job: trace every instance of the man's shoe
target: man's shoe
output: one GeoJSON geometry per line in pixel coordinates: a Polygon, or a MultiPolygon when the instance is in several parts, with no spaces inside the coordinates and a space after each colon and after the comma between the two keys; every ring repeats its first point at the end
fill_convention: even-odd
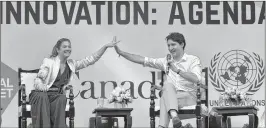
{"type": "Polygon", "coordinates": [[[189,123],[185,125],[184,128],[193,128],[191,124],[189,123]]]}
{"type": "Polygon", "coordinates": [[[173,124],[173,128],[182,128],[182,124],[181,120],[177,117],[173,117],[172,120],[173,124]]]}

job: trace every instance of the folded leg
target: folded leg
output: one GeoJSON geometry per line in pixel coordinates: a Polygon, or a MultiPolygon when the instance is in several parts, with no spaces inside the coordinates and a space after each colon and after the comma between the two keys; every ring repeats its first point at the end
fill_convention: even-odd
{"type": "Polygon", "coordinates": [[[171,117],[170,116],[170,110],[173,110],[178,111],[178,102],[176,98],[176,90],[173,84],[169,83],[165,83],[162,90],[162,96],[160,100],[160,120],[159,125],[163,127],[168,127],[171,117]]]}

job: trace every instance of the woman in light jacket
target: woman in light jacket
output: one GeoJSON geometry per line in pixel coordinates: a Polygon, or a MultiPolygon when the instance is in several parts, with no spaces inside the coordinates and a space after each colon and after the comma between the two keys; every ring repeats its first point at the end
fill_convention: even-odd
{"type": "Polygon", "coordinates": [[[118,43],[115,38],[112,42],[105,45],[95,53],[81,60],[77,60],[69,59],[68,58],[71,54],[72,49],[71,48],[71,44],[70,40],[66,38],[62,38],[57,42],[52,51],[52,55],[48,58],[44,58],[42,65],[41,65],[37,76],[34,81],[34,89],[31,93],[29,98],[30,98],[31,109],[32,121],[33,127],[44,128],[66,128],[65,113],[65,109],[67,100],[66,98],[65,91],[67,88],[68,83],[72,80],[76,72],[88,66],[93,64],[99,60],[106,50],[107,48],[115,46],[118,43]]]}

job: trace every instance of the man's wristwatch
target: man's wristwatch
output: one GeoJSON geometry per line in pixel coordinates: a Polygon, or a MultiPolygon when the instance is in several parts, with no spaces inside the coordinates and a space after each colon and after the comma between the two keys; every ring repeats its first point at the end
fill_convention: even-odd
{"type": "Polygon", "coordinates": [[[179,68],[178,71],[176,72],[178,75],[181,71],[179,68]]]}

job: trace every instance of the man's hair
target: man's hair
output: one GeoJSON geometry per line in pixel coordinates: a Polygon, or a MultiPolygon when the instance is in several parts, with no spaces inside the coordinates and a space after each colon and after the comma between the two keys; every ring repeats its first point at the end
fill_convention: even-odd
{"type": "Polygon", "coordinates": [[[177,32],[173,32],[169,34],[166,38],[167,41],[171,39],[172,40],[180,44],[180,46],[183,42],[184,44],[183,49],[185,49],[186,44],[185,39],[183,35],[183,34],[177,32]]]}

